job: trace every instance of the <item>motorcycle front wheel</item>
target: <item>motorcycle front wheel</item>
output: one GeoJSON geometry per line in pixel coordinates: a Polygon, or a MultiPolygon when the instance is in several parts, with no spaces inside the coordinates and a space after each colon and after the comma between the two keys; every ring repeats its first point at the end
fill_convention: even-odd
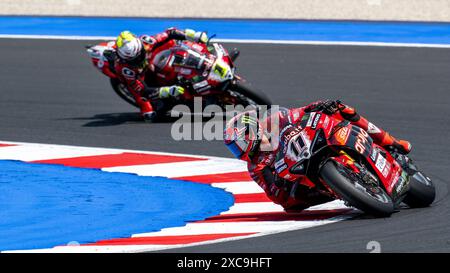
{"type": "Polygon", "coordinates": [[[389,217],[394,211],[394,203],[388,194],[379,186],[369,185],[353,174],[353,172],[341,164],[330,159],[322,166],[319,172],[319,175],[330,188],[345,201],[347,201],[350,205],[374,216],[379,217],[389,217]]]}

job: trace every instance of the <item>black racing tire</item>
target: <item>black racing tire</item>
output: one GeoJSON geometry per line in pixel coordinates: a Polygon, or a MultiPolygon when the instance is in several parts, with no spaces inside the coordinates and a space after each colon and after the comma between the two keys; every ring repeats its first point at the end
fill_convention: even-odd
{"type": "Polygon", "coordinates": [[[434,185],[431,180],[424,175],[420,172],[416,172],[415,174],[410,177],[409,189],[406,196],[403,200],[403,202],[412,208],[418,208],[427,207],[431,205],[435,199],[436,193],[434,185]]]}
{"type": "MultiPolygon", "coordinates": [[[[260,91],[255,91],[249,87],[245,85],[240,82],[234,82],[229,88],[230,91],[238,93],[248,99],[249,99],[255,103],[260,106],[266,105],[269,109],[272,104],[272,103],[268,96],[262,92],[260,91]]],[[[253,103],[248,103],[251,104],[253,103]]]]}
{"type": "Polygon", "coordinates": [[[321,168],[319,172],[320,177],[324,180],[327,185],[345,201],[347,201],[350,205],[374,216],[379,217],[389,217],[395,210],[393,201],[382,188],[379,188],[381,195],[384,200],[382,201],[363,191],[357,188],[350,178],[343,175],[338,169],[338,164],[332,160],[328,160],[321,168]]]}
{"type": "Polygon", "coordinates": [[[139,107],[132,95],[126,88],[119,80],[114,78],[110,78],[110,82],[113,89],[116,94],[125,101],[133,106],[137,108],[139,108],[139,107]]]}

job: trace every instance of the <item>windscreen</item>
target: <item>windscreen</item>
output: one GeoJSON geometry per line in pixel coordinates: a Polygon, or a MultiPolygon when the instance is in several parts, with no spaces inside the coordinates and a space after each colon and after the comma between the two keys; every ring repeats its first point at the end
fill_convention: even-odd
{"type": "Polygon", "coordinates": [[[205,61],[205,56],[200,54],[199,53],[189,49],[187,50],[183,49],[176,52],[175,57],[173,64],[174,65],[195,69],[200,69],[202,68],[205,61]]]}

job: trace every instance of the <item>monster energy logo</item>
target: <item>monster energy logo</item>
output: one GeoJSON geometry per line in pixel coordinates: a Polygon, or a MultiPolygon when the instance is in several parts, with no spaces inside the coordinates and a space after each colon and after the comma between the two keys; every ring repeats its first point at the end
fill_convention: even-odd
{"type": "Polygon", "coordinates": [[[257,124],[256,120],[252,117],[245,115],[243,117],[242,115],[241,122],[245,124],[255,125],[257,124]]]}

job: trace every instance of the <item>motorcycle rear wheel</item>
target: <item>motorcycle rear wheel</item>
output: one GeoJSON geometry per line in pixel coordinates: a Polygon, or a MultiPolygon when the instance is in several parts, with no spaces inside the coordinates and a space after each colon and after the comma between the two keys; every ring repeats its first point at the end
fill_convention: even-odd
{"type": "Polygon", "coordinates": [[[232,95],[236,96],[238,100],[238,103],[243,105],[244,107],[247,106],[252,105],[256,107],[266,105],[269,109],[272,103],[271,102],[267,95],[266,95],[260,91],[257,92],[245,85],[240,82],[235,82],[231,84],[232,85],[228,88],[228,92],[232,95]]]}
{"type": "Polygon", "coordinates": [[[431,180],[424,175],[419,171],[410,177],[409,188],[408,192],[406,196],[403,200],[403,202],[412,208],[416,208],[427,207],[431,205],[435,198],[436,193],[435,192],[435,188],[431,180]]]}
{"type": "Polygon", "coordinates": [[[351,177],[349,174],[350,170],[345,169],[346,167],[332,160],[328,160],[321,168],[319,172],[320,177],[324,180],[327,185],[345,201],[346,201],[351,205],[365,212],[377,217],[389,217],[394,211],[394,204],[392,200],[382,188],[378,186],[376,189],[379,192],[369,192],[365,185],[366,183],[355,177],[351,177]]]}

